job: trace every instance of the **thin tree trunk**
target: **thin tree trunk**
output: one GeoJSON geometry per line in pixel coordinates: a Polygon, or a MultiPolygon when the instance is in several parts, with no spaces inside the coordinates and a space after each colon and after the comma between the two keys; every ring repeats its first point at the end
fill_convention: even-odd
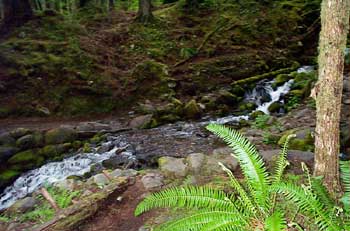
{"type": "Polygon", "coordinates": [[[115,4],[114,0],[109,0],[109,11],[113,11],[115,8],[115,4]]]}
{"type": "Polygon", "coordinates": [[[324,176],[324,183],[330,192],[334,193],[340,190],[339,171],[339,129],[341,105],[343,82],[344,58],[344,52],[346,44],[349,22],[349,16],[350,0],[323,0],[321,11],[321,21],[322,27],[320,35],[319,54],[318,60],[319,68],[319,80],[315,87],[316,99],[317,120],[316,124],[315,151],[315,157],[314,176],[324,176]]]}
{"type": "Polygon", "coordinates": [[[153,20],[154,18],[153,14],[152,13],[152,5],[151,0],[139,0],[139,7],[137,16],[136,20],[143,23],[147,23],[153,20]]]}

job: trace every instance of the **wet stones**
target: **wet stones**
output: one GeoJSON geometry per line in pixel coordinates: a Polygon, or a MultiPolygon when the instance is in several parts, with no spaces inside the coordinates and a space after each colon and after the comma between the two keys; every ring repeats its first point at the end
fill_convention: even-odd
{"type": "Polygon", "coordinates": [[[46,144],[57,144],[75,141],[77,137],[77,134],[75,130],[68,128],[55,128],[57,129],[52,129],[46,132],[45,135],[45,140],[46,144]]]}
{"type": "Polygon", "coordinates": [[[183,158],[166,157],[162,157],[158,159],[158,161],[159,167],[161,171],[165,176],[170,177],[179,178],[187,176],[188,168],[183,158]]]}
{"type": "Polygon", "coordinates": [[[164,176],[161,174],[157,172],[152,172],[144,175],[141,179],[141,181],[143,185],[146,190],[151,190],[158,189],[164,185],[164,176]]]}

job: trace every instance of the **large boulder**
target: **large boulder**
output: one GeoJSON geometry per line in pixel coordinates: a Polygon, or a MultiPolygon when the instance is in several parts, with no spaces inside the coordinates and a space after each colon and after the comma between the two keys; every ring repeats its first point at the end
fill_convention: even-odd
{"type": "Polygon", "coordinates": [[[15,145],[16,140],[12,137],[10,133],[6,132],[5,133],[1,133],[0,136],[0,145],[12,146],[15,145]]]}
{"type": "Polygon", "coordinates": [[[8,161],[9,164],[14,165],[19,168],[23,170],[28,170],[41,165],[43,164],[45,159],[41,156],[36,153],[32,150],[25,150],[27,151],[20,152],[11,157],[8,161]]]}
{"type": "Polygon", "coordinates": [[[16,146],[23,150],[42,146],[44,141],[43,136],[40,132],[34,132],[36,133],[26,135],[19,138],[16,142],[16,146]]]}
{"type": "Polygon", "coordinates": [[[24,197],[26,198],[21,199],[14,203],[11,207],[6,210],[6,214],[22,214],[32,210],[34,210],[35,207],[37,203],[37,200],[33,197],[24,197]]]}
{"type": "Polygon", "coordinates": [[[74,141],[77,137],[77,134],[75,130],[68,128],[56,128],[50,130],[45,133],[45,140],[46,144],[58,144],[70,142],[74,141]]]}
{"type": "Polygon", "coordinates": [[[31,133],[32,131],[30,129],[24,128],[17,128],[13,130],[10,133],[13,138],[17,139],[21,137],[31,133]]]}
{"type": "Polygon", "coordinates": [[[285,132],[283,134],[278,143],[282,147],[286,140],[289,135],[295,134],[296,136],[290,140],[289,144],[289,148],[295,150],[308,151],[312,151],[314,148],[314,139],[312,135],[312,130],[308,128],[304,128],[306,129],[292,129],[285,132]]]}
{"type": "Polygon", "coordinates": [[[164,177],[162,174],[154,172],[150,172],[152,173],[148,173],[141,178],[141,181],[143,185],[146,190],[151,190],[158,189],[164,185],[164,177]]]}
{"type": "Polygon", "coordinates": [[[182,158],[166,157],[162,157],[158,159],[158,161],[159,167],[161,171],[166,177],[173,178],[181,178],[186,176],[188,171],[188,167],[185,163],[184,159],[182,158]]]}
{"type": "Polygon", "coordinates": [[[217,102],[221,104],[225,104],[230,106],[234,106],[238,101],[238,100],[237,96],[236,96],[227,90],[223,89],[222,89],[218,91],[219,96],[217,102]]]}
{"type": "Polygon", "coordinates": [[[129,126],[132,128],[142,128],[140,129],[156,127],[157,125],[157,123],[155,119],[154,119],[152,114],[146,114],[148,115],[144,115],[136,117],[129,122],[129,126]]]}
{"type": "Polygon", "coordinates": [[[10,158],[19,151],[19,149],[15,147],[1,146],[0,147],[0,163],[2,163],[10,158]]]}
{"type": "Polygon", "coordinates": [[[191,171],[195,173],[199,173],[201,169],[203,166],[205,159],[205,155],[201,153],[193,153],[189,155],[188,155],[186,159],[187,163],[190,170],[191,171]]]}

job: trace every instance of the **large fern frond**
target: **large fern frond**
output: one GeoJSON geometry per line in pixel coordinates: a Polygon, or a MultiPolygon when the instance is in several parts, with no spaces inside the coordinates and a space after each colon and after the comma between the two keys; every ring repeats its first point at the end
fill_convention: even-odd
{"type": "Polygon", "coordinates": [[[265,223],[265,231],[283,231],[287,230],[287,226],[286,221],[282,213],[278,211],[275,211],[273,214],[266,218],[265,223]]]}
{"type": "Polygon", "coordinates": [[[269,176],[262,158],[259,154],[255,146],[250,143],[251,142],[238,132],[222,125],[214,124],[208,124],[207,129],[215,134],[219,137],[223,139],[232,149],[239,163],[243,173],[246,178],[247,183],[252,189],[252,193],[256,201],[263,207],[268,207],[268,203],[269,197],[267,191],[268,186],[269,182],[269,176]]]}
{"type": "Polygon", "coordinates": [[[350,216],[350,161],[341,161],[340,164],[340,168],[342,184],[344,189],[344,194],[341,199],[340,199],[343,204],[345,210],[345,214],[348,216],[350,216]]]}
{"type": "Polygon", "coordinates": [[[319,226],[320,230],[335,231],[343,230],[340,224],[342,223],[334,221],[338,218],[333,216],[333,211],[327,209],[314,194],[307,189],[305,189],[300,186],[294,185],[290,183],[279,183],[271,186],[270,190],[275,192],[282,193],[286,199],[296,204],[299,208],[301,212],[309,216],[315,220],[315,224],[319,226]]]}
{"type": "Polygon", "coordinates": [[[317,197],[323,205],[325,205],[328,210],[332,210],[335,211],[334,208],[336,204],[336,203],[330,195],[327,189],[324,185],[322,181],[322,178],[317,177],[313,177],[311,180],[311,188],[313,192],[317,197]]]}
{"type": "Polygon", "coordinates": [[[137,207],[135,211],[135,215],[137,216],[141,214],[154,208],[186,207],[189,208],[199,208],[218,209],[224,211],[236,211],[234,204],[229,198],[223,191],[214,189],[207,187],[199,187],[187,186],[189,187],[177,188],[176,187],[163,190],[164,191],[157,192],[145,198],[137,207]]]}
{"type": "Polygon", "coordinates": [[[212,230],[214,229],[208,229],[209,227],[213,227],[214,222],[218,227],[226,226],[228,223],[234,226],[234,229],[230,230],[243,230],[247,223],[246,217],[243,217],[240,213],[234,212],[215,210],[201,210],[203,211],[198,211],[194,214],[172,221],[162,224],[155,228],[155,231],[184,231],[188,230],[193,231],[197,231],[212,230]]]}
{"type": "Polygon", "coordinates": [[[251,213],[249,214],[255,215],[257,211],[256,208],[256,206],[252,200],[252,199],[244,189],[238,181],[230,170],[221,163],[218,163],[227,174],[229,176],[231,185],[238,195],[237,197],[240,202],[240,208],[245,210],[245,211],[251,213]]]}
{"type": "Polygon", "coordinates": [[[296,135],[289,135],[286,140],[280,153],[277,161],[272,181],[274,182],[272,183],[276,183],[280,182],[285,169],[289,164],[287,157],[288,147],[290,139],[294,137],[296,135]]]}

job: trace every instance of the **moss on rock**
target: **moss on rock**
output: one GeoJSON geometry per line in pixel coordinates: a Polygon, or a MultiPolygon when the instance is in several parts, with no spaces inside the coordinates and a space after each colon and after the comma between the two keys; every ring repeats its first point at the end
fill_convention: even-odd
{"type": "Polygon", "coordinates": [[[67,128],[55,128],[57,129],[52,129],[46,132],[45,135],[45,140],[46,144],[59,144],[73,141],[77,138],[77,134],[75,130],[67,128]]]}
{"type": "Polygon", "coordinates": [[[191,119],[197,119],[201,117],[201,110],[199,106],[195,100],[194,99],[190,101],[185,105],[184,110],[185,117],[191,119]]]}

